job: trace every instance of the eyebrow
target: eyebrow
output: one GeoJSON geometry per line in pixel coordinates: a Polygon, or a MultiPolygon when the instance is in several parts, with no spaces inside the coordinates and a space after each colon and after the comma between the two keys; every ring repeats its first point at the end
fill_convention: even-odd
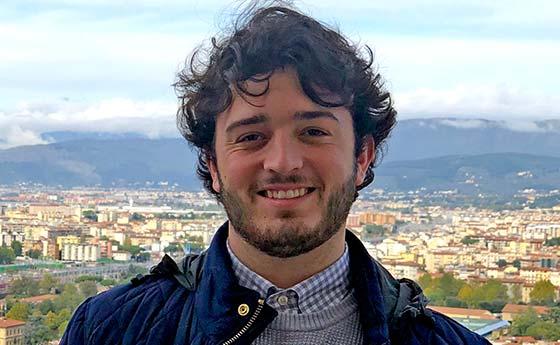
{"type": "Polygon", "coordinates": [[[331,119],[337,122],[339,122],[338,118],[330,112],[326,111],[305,111],[303,112],[296,112],[294,118],[297,120],[310,120],[318,118],[326,118],[331,119]]]}
{"type": "MultiPolygon", "coordinates": [[[[239,120],[232,123],[226,128],[226,133],[229,133],[239,127],[245,126],[265,123],[269,121],[269,115],[262,113],[254,116],[239,120]]],[[[307,120],[311,120],[319,118],[326,118],[339,122],[338,118],[330,112],[326,111],[303,111],[301,112],[296,112],[294,115],[294,119],[298,121],[307,120]]]]}
{"type": "Polygon", "coordinates": [[[239,127],[244,126],[258,124],[268,122],[268,118],[269,117],[264,114],[257,114],[257,115],[247,118],[236,121],[230,124],[226,129],[226,133],[228,133],[239,127]]]}

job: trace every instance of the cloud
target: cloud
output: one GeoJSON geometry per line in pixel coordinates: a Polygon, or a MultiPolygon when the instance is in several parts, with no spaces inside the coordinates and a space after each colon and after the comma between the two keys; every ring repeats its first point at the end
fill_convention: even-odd
{"type": "MultiPolygon", "coordinates": [[[[482,118],[500,120],[536,120],[560,118],[560,97],[534,91],[502,85],[472,85],[461,85],[448,89],[421,88],[407,92],[395,93],[394,97],[397,110],[402,118],[435,117],[482,118]]],[[[475,125],[475,122],[463,122],[464,126],[475,125]]]]}
{"type": "Polygon", "coordinates": [[[0,149],[23,145],[44,144],[48,142],[40,138],[42,133],[54,131],[102,132],[115,133],[134,132],[143,134],[150,138],[169,137],[177,136],[178,134],[175,124],[176,104],[156,101],[134,101],[130,99],[114,98],[88,104],[64,101],[49,103],[21,103],[15,111],[0,113],[0,149]]]}
{"type": "Polygon", "coordinates": [[[20,125],[14,124],[3,124],[1,119],[3,118],[4,114],[0,113],[0,149],[4,149],[12,147],[26,145],[31,145],[46,144],[49,142],[42,139],[39,134],[27,129],[22,129],[20,125]]]}

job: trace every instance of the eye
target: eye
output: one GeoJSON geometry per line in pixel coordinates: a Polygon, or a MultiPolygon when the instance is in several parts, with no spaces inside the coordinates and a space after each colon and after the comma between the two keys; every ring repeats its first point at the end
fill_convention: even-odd
{"type": "Polygon", "coordinates": [[[238,138],[236,142],[240,143],[243,142],[251,142],[260,140],[264,138],[264,136],[258,133],[249,133],[238,138]]]}
{"type": "Polygon", "coordinates": [[[317,128],[309,128],[304,131],[305,136],[306,135],[316,137],[322,136],[326,136],[330,135],[325,131],[317,128]]]}

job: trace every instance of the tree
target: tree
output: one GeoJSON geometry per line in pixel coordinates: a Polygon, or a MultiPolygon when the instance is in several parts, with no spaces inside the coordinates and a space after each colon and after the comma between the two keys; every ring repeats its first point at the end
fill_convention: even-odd
{"type": "Polygon", "coordinates": [[[530,297],[532,302],[543,305],[544,304],[550,304],[554,301],[555,297],[555,288],[553,284],[548,280],[541,280],[536,283],[534,288],[530,293],[530,297]]]}
{"type": "Polygon", "coordinates": [[[145,219],[146,218],[142,215],[138,213],[134,212],[130,217],[130,220],[133,221],[144,221],[145,219]]]}
{"type": "Polygon", "coordinates": [[[544,245],[547,246],[556,246],[560,245],[560,237],[554,237],[556,238],[552,238],[545,241],[544,245]]]}
{"type": "Polygon", "coordinates": [[[18,296],[29,297],[39,295],[40,291],[39,290],[39,284],[33,279],[24,275],[23,277],[13,280],[10,285],[9,288],[10,293],[18,296]]]}
{"type": "Polygon", "coordinates": [[[23,321],[27,321],[27,320],[31,313],[30,309],[29,304],[20,302],[16,302],[10,309],[6,315],[7,318],[23,321]]]}
{"type": "Polygon", "coordinates": [[[48,293],[54,288],[58,285],[58,280],[52,276],[53,275],[49,273],[45,273],[39,283],[39,287],[42,292],[44,293],[48,293]]]}
{"type": "Polygon", "coordinates": [[[55,307],[55,312],[59,312],[60,310],[65,309],[73,310],[83,301],[83,297],[78,291],[74,284],[65,284],[62,293],[55,298],[53,302],[55,307]]]}
{"type": "Polygon", "coordinates": [[[100,285],[108,287],[111,287],[117,284],[116,280],[112,279],[105,279],[100,282],[100,285]]]}
{"type": "Polygon", "coordinates": [[[499,259],[496,263],[499,268],[503,268],[507,266],[507,261],[503,259],[499,259]]]}
{"type": "Polygon", "coordinates": [[[26,254],[27,256],[33,259],[39,259],[41,257],[42,253],[40,250],[35,249],[31,249],[26,252],[26,254]]]}
{"type": "Polygon", "coordinates": [[[78,283],[86,281],[91,281],[98,282],[102,280],[102,277],[98,276],[88,275],[81,275],[75,279],[75,282],[78,283]]]}
{"type": "Polygon", "coordinates": [[[50,300],[46,300],[41,303],[38,306],[41,313],[41,314],[46,315],[50,312],[55,310],[55,308],[54,303],[50,300]]]}
{"type": "Polygon", "coordinates": [[[522,289],[520,285],[517,284],[513,286],[512,291],[512,297],[510,298],[510,302],[517,303],[522,300],[522,289]]]}
{"type": "Polygon", "coordinates": [[[82,212],[82,216],[85,218],[95,222],[99,221],[98,220],[97,214],[92,210],[86,210],[82,212]]]}
{"type": "Polygon", "coordinates": [[[42,317],[30,317],[25,326],[25,331],[24,329],[25,337],[25,345],[42,345],[58,337],[56,333],[48,328],[42,321],[42,317]]]}
{"type": "Polygon", "coordinates": [[[372,236],[382,236],[385,234],[386,230],[383,226],[374,224],[368,224],[364,226],[364,229],[367,235],[372,236]]]}
{"type": "Polygon", "coordinates": [[[467,245],[471,245],[479,242],[479,240],[472,237],[473,236],[468,235],[462,238],[461,243],[467,245]]]}
{"type": "Polygon", "coordinates": [[[465,284],[459,291],[457,295],[457,298],[462,301],[466,303],[470,306],[474,305],[473,304],[474,290],[472,286],[468,284],[465,284]]]}
{"type": "Polygon", "coordinates": [[[164,252],[167,253],[174,253],[181,252],[183,251],[182,246],[178,243],[171,243],[166,247],[164,248],[164,252]]]}
{"type": "Polygon", "coordinates": [[[516,316],[514,316],[512,322],[510,330],[512,335],[517,336],[521,336],[526,334],[528,328],[538,322],[539,320],[538,314],[536,312],[533,308],[529,308],[528,310],[516,316]]]}
{"type": "Polygon", "coordinates": [[[429,287],[432,283],[432,278],[430,274],[426,273],[421,276],[420,277],[418,280],[419,285],[424,289],[429,287]]]}
{"type": "Polygon", "coordinates": [[[13,249],[4,245],[0,248],[0,264],[10,264],[14,261],[16,256],[13,249]]]}
{"type": "Polygon", "coordinates": [[[549,321],[544,321],[540,320],[535,323],[527,328],[525,335],[535,337],[533,338],[540,339],[551,340],[555,341],[560,339],[560,325],[554,323],[549,321]]]}
{"type": "Polygon", "coordinates": [[[512,263],[512,266],[518,269],[522,268],[521,267],[521,263],[519,259],[515,259],[512,263]]]}
{"type": "Polygon", "coordinates": [[[79,283],[79,287],[80,291],[84,297],[88,297],[93,296],[97,294],[97,285],[95,281],[87,280],[79,283]]]}
{"type": "Polygon", "coordinates": [[[22,243],[16,240],[15,240],[11,242],[11,247],[13,250],[15,255],[17,256],[21,256],[22,254],[22,243]]]}

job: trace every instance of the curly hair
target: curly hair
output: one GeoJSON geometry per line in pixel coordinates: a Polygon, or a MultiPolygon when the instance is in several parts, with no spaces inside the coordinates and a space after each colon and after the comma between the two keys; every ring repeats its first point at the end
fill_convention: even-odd
{"type": "Polygon", "coordinates": [[[202,47],[197,48],[180,72],[174,85],[180,104],[177,114],[177,125],[184,138],[199,151],[197,172],[207,191],[215,195],[220,201],[220,196],[212,189],[212,180],[208,166],[208,160],[215,160],[214,140],[216,116],[227,109],[233,101],[232,87],[241,95],[261,96],[268,91],[268,79],[275,70],[286,67],[295,68],[304,93],[314,102],[325,107],[345,106],[352,115],[356,158],[360,152],[362,140],[367,134],[372,136],[376,146],[376,159],[368,168],[364,181],[356,190],[361,190],[374,180],[373,168],[377,165],[385,147],[385,141],[396,122],[396,114],[390,94],[385,90],[381,76],[372,67],[374,55],[368,46],[363,49],[351,43],[340,33],[285,4],[273,6],[258,7],[254,2],[234,23],[232,32],[219,38],[212,38],[210,47],[206,49],[202,47]],[[252,95],[243,87],[247,80],[255,80],[267,83],[262,93],[252,95]],[[320,90],[326,90],[331,94],[337,95],[337,103],[320,98],[320,90]],[[367,53],[365,58],[362,51],[367,53]]]}

